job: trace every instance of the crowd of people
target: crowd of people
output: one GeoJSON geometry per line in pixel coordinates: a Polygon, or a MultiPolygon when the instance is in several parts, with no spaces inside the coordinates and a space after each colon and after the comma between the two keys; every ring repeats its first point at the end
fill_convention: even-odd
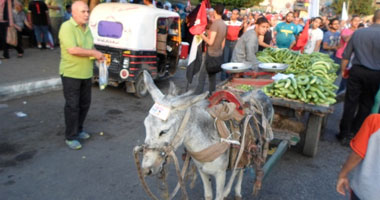
{"type": "Polygon", "coordinates": [[[17,50],[17,56],[22,57],[24,52],[22,35],[26,35],[29,39],[29,46],[36,47],[40,49],[44,48],[51,49],[59,45],[58,34],[62,22],[69,20],[71,16],[71,6],[69,3],[64,9],[62,0],[48,0],[44,1],[40,0],[31,0],[27,6],[17,0],[0,0],[0,45],[3,50],[3,59],[10,59],[9,49],[14,48],[17,50]],[[6,43],[7,27],[14,27],[17,31],[17,46],[12,46],[6,43]]]}

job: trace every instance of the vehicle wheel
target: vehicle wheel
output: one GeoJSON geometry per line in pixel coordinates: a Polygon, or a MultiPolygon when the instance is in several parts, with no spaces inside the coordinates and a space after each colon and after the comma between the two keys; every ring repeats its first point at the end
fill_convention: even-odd
{"type": "Polygon", "coordinates": [[[144,82],[143,75],[142,73],[141,73],[138,78],[136,82],[135,83],[135,88],[136,90],[134,94],[136,97],[141,98],[145,97],[148,93],[147,87],[146,86],[144,82]]]}

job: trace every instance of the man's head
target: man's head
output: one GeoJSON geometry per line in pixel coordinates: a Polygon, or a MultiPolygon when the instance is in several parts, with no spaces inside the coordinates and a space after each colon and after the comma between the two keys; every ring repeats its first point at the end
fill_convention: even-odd
{"type": "Polygon", "coordinates": [[[70,13],[72,12],[71,5],[71,4],[67,4],[69,5],[66,5],[66,10],[69,14],[70,13]]]}
{"type": "Polygon", "coordinates": [[[288,12],[285,17],[286,23],[292,23],[294,19],[294,13],[292,12],[288,12]]]}
{"type": "Polygon", "coordinates": [[[224,10],[224,6],[222,4],[218,3],[214,6],[215,14],[214,12],[215,16],[217,16],[221,17],[223,14],[224,10]]]}
{"type": "Polygon", "coordinates": [[[373,19],[373,23],[380,24],[380,9],[379,9],[375,11],[373,19]]]}
{"type": "Polygon", "coordinates": [[[152,0],[143,0],[143,3],[146,5],[148,5],[152,4],[152,0]]]}
{"type": "Polygon", "coordinates": [[[82,26],[83,25],[87,24],[87,23],[89,19],[89,9],[87,5],[87,4],[82,1],[75,1],[72,5],[72,16],[74,20],[77,24],[82,26]]]}
{"type": "Polygon", "coordinates": [[[18,1],[14,1],[14,6],[16,11],[18,12],[22,11],[23,7],[21,3],[18,1]]]}
{"type": "Polygon", "coordinates": [[[335,19],[331,19],[329,25],[330,29],[334,30],[335,31],[339,30],[340,26],[340,22],[338,18],[333,18],[335,19]]]}
{"type": "Polygon", "coordinates": [[[359,16],[357,15],[353,15],[351,19],[351,27],[356,28],[354,29],[358,28],[359,24],[360,24],[360,20],[361,20],[359,16]]]}
{"type": "Polygon", "coordinates": [[[319,17],[317,17],[313,19],[312,25],[312,29],[316,29],[319,28],[322,22],[322,19],[319,17]]]}
{"type": "Polygon", "coordinates": [[[232,12],[230,19],[234,21],[238,19],[239,17],[239,9],[233,9],[232,12]]]}
{"type": "Polygon", "coordinates": [[[289,2],[287,3],[285,4],[287,5],[285,5],[287,9],[290,9],[291,5],[289,2]]]}
{"type": "Polygon", "coordinates": [[[268,30],[270,27],[270,25],[268,21],[265,17],[261,17],[257,19],[256,23],[255,30],[258,36],[259,35],[265,35],[265,34],[268,30]]]}

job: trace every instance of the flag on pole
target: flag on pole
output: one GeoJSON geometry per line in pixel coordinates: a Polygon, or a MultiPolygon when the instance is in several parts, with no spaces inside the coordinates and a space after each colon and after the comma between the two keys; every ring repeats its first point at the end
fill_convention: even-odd
{"type": "Polygon", "coordinates": [[[292,50],[300,51],[303,52],[304,48],[306,45],[308,41],[309,36],[308,32],[309,28],[309,21],[311,20],[308,20],[305,25],[303,30],[300,34],[296,43],[293,47],[292,50]]]}
{"type": "Polygon", "coordinates": [[[346,2],[343,2],[342,12],[341,16],[341,20],[347,21],[348,19],[348,14],[346,4],[346,2]]]}

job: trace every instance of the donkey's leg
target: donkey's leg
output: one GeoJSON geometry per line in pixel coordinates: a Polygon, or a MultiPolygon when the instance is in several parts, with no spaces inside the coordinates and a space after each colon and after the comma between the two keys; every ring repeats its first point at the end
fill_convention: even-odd
{"type": "Polygon", "coordinates": [[[224,191],[226,175],[226,171],[224,170],[220,170],[216,175],[215,177],[216,181],[216,196],[215,200],[223,200],[224,198],[224,191]]]}
{"type": "Polygon", "coordinates": [[[205,200],[212,200],[213,197],[212,190],[211,182],[210,177],[209,175],[203,172],[200,169],[198,170],[203,183],[204,188],[204,192],[205,200]]]}
{"type": "Polygon", "coordinates": [[[242,180],[243,182],[244,169],[240,169],[238,179],[235,186],[235,200],[238,200],[242,198],[241,192],[242,180]]]}

